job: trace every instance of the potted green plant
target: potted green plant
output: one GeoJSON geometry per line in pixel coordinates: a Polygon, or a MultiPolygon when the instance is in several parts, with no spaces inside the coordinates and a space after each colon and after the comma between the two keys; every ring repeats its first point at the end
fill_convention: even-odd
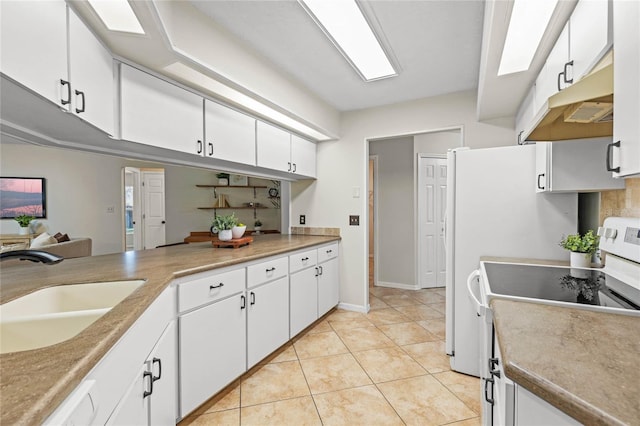
{"type": "Polygon", "coordinates": [[[591,264],[591,259],[598,247],[599,237],[594,234],[593,230],[588,230],[584,235],[576,234],[569,235],[565,237],[560,241],[560,245],[571,252],[570,263],[572,267],[581,268],[588,268],[591,264]]]}
{"type": "Polygon", "coordinates": [[[226,173],[217,173],[216,176],[218,180],[218,185],[225,185],[223,186],[229,185],[229,180],[230,174],[226,173]]]}
{"type": "Polygon", "coordinates": [[[260,220],[256,220],[254,223],[254,230],[256,234],[260,234],[261,233],[262,223],[260,220]]]}
{"type": "Polygon", "coordinates": [[[35,217],[34,216],[26,215],[21,215],[17,216],[13,219],[19,223],[20,229],[19,234],[24,235],[29,234],[28,227],[31,221],[35,219],[35,217]]]}
{"type": "Polygon", "coordinates": [[[218,233],[219,240],[223,241],[227,241],[233,239],[232,230],[238,223],[238,220],[234,213],[228,215],[219,215],[214,218],[211,229],[212,233],[218,233]]]}

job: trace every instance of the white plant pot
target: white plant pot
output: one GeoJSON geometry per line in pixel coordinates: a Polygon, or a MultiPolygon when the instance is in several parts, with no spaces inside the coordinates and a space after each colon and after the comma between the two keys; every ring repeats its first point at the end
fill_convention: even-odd
{"type": "Polygon", "coordinates": [[[218,233],[218,239],[221,241],[228,241],[232,239],[233,238],[232,231],[233,230],[220,230],[218,233]]]}
{"type": "Polygon", "coordinates": [[[232,228],[232,236],[234,239],[238,239],[242,237],[244,235],[246,228],[246,226],[236,226],[232,228]]]}
{"type": "Polygon", "coordinates": [[[588,253],[570,252],[570,264],[571,268],[570,272],[571,276],[578,278],[587,278],[590,272],[578,268],[590,268],[592,255],[588,253]]]}
{"type": "Polygon", "coordinates": [[[19,235],[28,235],[29,233],[29,227],[20,227],[19,230],[19,235]]]}

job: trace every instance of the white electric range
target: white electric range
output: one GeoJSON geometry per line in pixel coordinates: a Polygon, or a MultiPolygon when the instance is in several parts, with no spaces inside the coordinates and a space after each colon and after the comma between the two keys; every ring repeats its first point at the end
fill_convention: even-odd
{"type": "Polygon", "coordinates": [[[493,318],[489,305],[491,300],[497,298],[614,313],[624,315],[640,316],[640,218],[623,218],[613,217],[606,219],[603,226],[597,231],[600,238],[599,247],[606,265],[602,268],[573,268],[560,266],[484,261],[480,263],[480,269],[472,272],[467,281],[468,290],[477,314],[484,319],[480,324],[481,354],[480,369],[484,392],[482,404],[483,425],[513,425],[513,383],[506,377],[499,374],[498,366],[500,357],[493,328],[493,318]]]}

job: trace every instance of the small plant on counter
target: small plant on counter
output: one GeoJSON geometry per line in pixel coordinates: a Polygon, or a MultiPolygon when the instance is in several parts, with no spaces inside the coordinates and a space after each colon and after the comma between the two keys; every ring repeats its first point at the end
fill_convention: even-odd
{"type": "Polygon", "coordinates": [[[228,215],[219,215],[215,217],[212,223],[212,230],[214,229],[218,231],[225,230],[230,230],[238,224],[238,220],[234,213],[228,215]]]}
{"type": "Polygon", "coordinates": [[[593,230],[589,230],[582,236],[578,234],[569,235],[561,240],[559,244],[565,249],[572,252],[590,254],[595,253],[598,247],[599,237],[594,234],[593,230]]]}
{"type": "Polygon", "coordinates": [[[262,226],[262,222],[260,220],[256,220],[254,223],[255,228],[256,227],[260,227],[262,226]]]}
{"type": "Polygon", "coordinates": [[[30,222],[36,218],[34,216],[26,215],[19,215],[14,218],[18,223],[21,228],[25,228],[29,226],[30,222]]]}

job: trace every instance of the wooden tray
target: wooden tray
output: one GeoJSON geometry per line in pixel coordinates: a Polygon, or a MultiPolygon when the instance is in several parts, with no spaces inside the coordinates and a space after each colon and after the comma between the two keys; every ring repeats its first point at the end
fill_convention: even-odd
{"type": "Polygon", "coordinates": [[[227,241],[221,241],[216,237],[212,238],[212,243],[213,247],[220,248],[238,248],[249,244],[253,241],[253,237],[249,236],[245,236],[240,238],[227,241]]]}

